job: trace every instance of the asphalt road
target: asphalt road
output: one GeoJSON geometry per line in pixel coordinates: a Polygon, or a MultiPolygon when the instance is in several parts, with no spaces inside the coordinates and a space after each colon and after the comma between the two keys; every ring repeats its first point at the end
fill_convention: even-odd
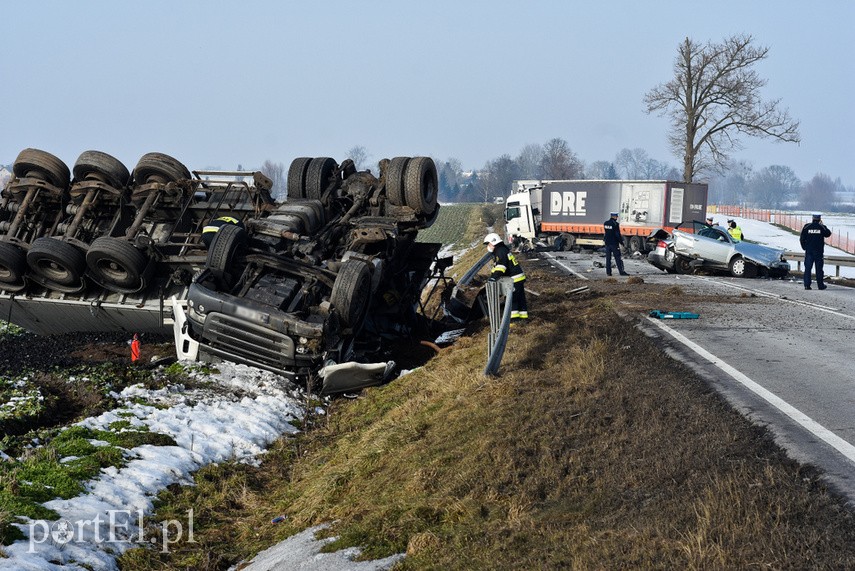
{"type": "MultiPolygon", "coordinates": [[[[690,310],[701,315],[699,319],[660,320],[642,316],[640,327],[673,357],[687,364],[716,387],[736,407],[754,421],[769,427],[779,443],[797,460],[815,465],[823,471],[828,482],[855,503],[855,363],[852,358],[855,335],[855,289],[831,284],[826,291],[804,290],[801,279],[770,280],[760,279],[738,279],[727,276],[696,276],[672,275],[659,271],[644,260],[624,257],[629,274],[641,276],[646,283],[661,283],[663,287],[679,284],[686,292],[704,294],[704,300],[690,310]],[[740,303],[733,303],[733,296],[740,296],[740,303]]],[[[606,279],[605,270],[595,264],[604,262],[603,254],[591,253],[550,252],[545,255],[563,270],[588,280],[606,279]]]]}

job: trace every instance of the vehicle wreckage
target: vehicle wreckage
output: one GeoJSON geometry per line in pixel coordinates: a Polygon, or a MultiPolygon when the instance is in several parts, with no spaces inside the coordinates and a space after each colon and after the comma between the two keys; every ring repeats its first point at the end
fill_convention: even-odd
{"type": "Polygon", "coordinates": [[[386,381],[394,364],[387,361],[373,363],[387,340],[399,340],[411,335],[420,318],[416,310],[425,283],[441,275],[449,263],[437,260],[440,244],[416,242],[418,230],[429,227],[438,215],[436,167],[430,157],[399,157],[381,160],[379,178],[367,171],[358,171],[349,158],[340,164],[328,157],[294,159],[287,173],[287,201],[278,204],[271,196],[272,181],[260,172],[228,171],[190,171],[176,159],[161,153],[144,154],[132,172],[111,155],[94,150],[82,153],[71,171],[59,158],[39,149],[24,149],[13,165],[13,177],[0,194],[0,317],[38,334],[56,334],[82,331],[173,332],[179,359],[230,360],[281,373],[296,382],[312,383],[320,376],[325,394],[352,390],[386,381]],[[237,222],[221,226],[207,248],[201,239],[204,226],[222,216],[237,222]]]}

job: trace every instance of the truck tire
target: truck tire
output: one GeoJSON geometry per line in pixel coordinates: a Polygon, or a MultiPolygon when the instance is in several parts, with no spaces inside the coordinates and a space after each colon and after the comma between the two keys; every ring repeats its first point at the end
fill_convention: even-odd
{"type": "Polygon", "coordinates": [[[210,268],[218,277],[224,277],[231,268],[239,251],[246,243],[247,239],[247,235],[245,230],[234,224],[227,224],[222,226],[216,233],[208,251],[206,263],[206,267],[210,268]]]}
{"type": "Polygon", "coordinates": [[[39,179],[61,189],[67,189],[70,182],[70,172],[66,164],[62,160],[47,152],[38,149],[28,148],[20,152],[13,166],[13,172],[18,178],[31,177],[39,179]]]}
{"type": "Polygon", "coordinates": [[[729,269],[732,276],[740,278],[752,278],[756,276],[757,269],[755,265],[745,259],[741,256],[735,256],[730,260],[729,269]]]}
{"type": "Polygon", "coordinates": [[[338,310],[342,321],[346,326],[355,329],[360,325],[367,312],[370,300],[371,288],[371,277],[370,266],[361,260],[350,259],[344,262],[341,267],[335,280],[330,299],[331,305],[338,310]]]}
{"type": "Polygon", "coordinates": [[[146,255],[127,240],[115,237],[104,236],[96,239],[90,246],[86,255],[86,263],[92,275],[109,289],[122,292],[128,292],[137,291],[144,286],[144,274],[149,262],[146,255]]]}
{"type": "Polygon", "coordinates": [[[192,178],[191,174],[185,165],[176,159],[168,155],[162,153],[152,152],[144,155],[140,158],[134,170],[133,176],[135,185],[139,185],[156,182],[162,183],[175,182],[192,178]]]}
{"type": "Polygon", "coordinates": [[[33,242],[26,256],[27,263],[33,272],[40,277],[62,286],[74,286],[79,284],[86,266],[84,254],[76,247],[69,243],[50,237],[40,237],[33,242]]]}
{"type": "Polygon", "coordinates": [[[306,175],[306,198],[311,199],[320,199],[329,186],[335,169],[337,165],[334,159],[326,157],[317,157],[310,161],[306,175]]]}
{"type": "Polygon", "coordinates": [[[418,214],[432,214],[437,207],[438,183],[437,171],[433,160],[429,157],[414,157],[407,163],[405,177],[405,188],[406,204],[418,214]]]}
{"type": "Polygon", "coordinates": [[[405,172],[407,164],[411,159],[408,157],[394,157],[389,163],[387,168],[385,180],[387,198],[392,205],[397,206],[405,206],[405,172]]]}
{"type": "Polygon", "coordinates": [[[114,188],[120,190],[127,186],[130,179],[130,173],[126,166],[117,159],[108,154],[99,151],[89,150],[82,153],[78,158],[73,168],[74,177],[77,182],[90,178],[100,180],[114,188]]]}
{"type": "Polygon", "coordinates": [[[644,253],[645,248],[644,246],[644,242],[641,236],[630,236],[628,242],[628,249],[630,254],[634,254],[635,252],[639,252],[644,253]]]}
{"type": "Polygon", "coordinates": [[[308,157],[301,157],[293,160],[289,168],[287,182],[287,199],[300,198],[306,198],[306,175],[309,164],[312,159],[308,157]]]}
{"type": "Polygon", "coordinates": [[[27,267],[25,253],[19,247],[7,242],[0,242],[0,284],[18,285],[22,283],[27,267]]]}

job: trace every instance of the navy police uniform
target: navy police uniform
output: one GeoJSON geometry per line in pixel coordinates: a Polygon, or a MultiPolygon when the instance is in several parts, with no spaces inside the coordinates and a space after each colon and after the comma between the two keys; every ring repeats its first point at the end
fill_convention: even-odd
{"type": "Polygon", "coordinates": [[[823,290],[827,287],[824,283],[824,274],[823,270],[824,260],[824,240],[831,235],[831,231],[821,222],[821,214],[813,214],[811,223],[805,225],[802,230],[800,236],[800,244],[805,252],[805,264],[803,281],[805,289],[811,289],[811,269],[815,268],[816,279],[819,290],[823,290]]]}
{"type": "Polygon", "coordinates": [[[612,212],[610,218],[604,222],[604,236],[606,260],[606,274],[611,277],[612,273],[611,260],[613,254],[614,256],[616,265],[620,275],[629,275],[625,272],[621,255],[620,248],[623,243],[623,239],[620,230],[617,212],[612,212]]]}

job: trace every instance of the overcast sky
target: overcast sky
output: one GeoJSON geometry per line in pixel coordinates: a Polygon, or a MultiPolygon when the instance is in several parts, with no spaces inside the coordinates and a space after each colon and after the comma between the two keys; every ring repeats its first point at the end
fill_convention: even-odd
{"type": "Polygon", "coordinates": [[[467,170],[506,153],[515,157],[524,145],[563,137],[583,161],[612,160],[622,148],[644,148],[651,158],[679,166],[682,161],[666,148],[666,119],[643,113],[643,95],[670,77],[679,42],[687,36],[700,43],[746,32],[771,50],[757,70],[768,82],[763,95],[781,102],[801,124],[801,145],[744,139],[745,148],[734,156],[760,169],[773,164],[789,165],[803,181],[821,172],[855,186],[855,63],[855,2],[847,0],[585,1],[269,1],[11,1],[2,2],[4,26],[0,35],[1,114],[0,164],[11,164],[22,148],[34,147],[53,152],[71,166],[84,149],[111,153],[132,169],[141,155],[153,151],[171,154],[192,169],[257,167],[267,159],[287,165],[297,156],[331,156],[341,162],[352,146],[364,145],[372,162],[397,155],[430,155],[440,159],[458,158],[467,170]]]}

